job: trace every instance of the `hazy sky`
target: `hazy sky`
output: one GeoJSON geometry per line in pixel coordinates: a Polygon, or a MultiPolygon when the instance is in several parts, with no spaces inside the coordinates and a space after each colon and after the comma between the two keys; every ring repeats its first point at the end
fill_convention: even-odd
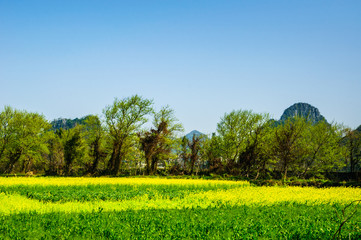
{"type": "Polygon", "coordinates": [[[174,109],[179,120],[183,123],[186,132],[196,129],[205,133],[215,132],[217,123],[224,113],[239,109],[270,113],[273,118],[278,119],[286,108],[297,102],[306,102],[318,108],[328,121],[335,121],[356,129],[361,123],[361,1],[304,0],[300,1],[184,0],[141,1],[59,0],[16,0],[0,0],[0,106],[9,105],[15,108],[44,114],[50,121],[58,117],[71,118],[80,117],[90,114],[101,114],[105,106],[112,104],[115,97],[121,99],[136,94],[153,99],[156,108],[167,105],[174,109]]]}

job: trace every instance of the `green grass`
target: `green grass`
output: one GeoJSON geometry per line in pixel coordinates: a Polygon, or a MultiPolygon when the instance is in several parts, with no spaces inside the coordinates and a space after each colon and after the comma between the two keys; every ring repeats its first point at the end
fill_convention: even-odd
{"type": "Polygon", "coordinates": [[[12,194],[16,193],[27,197],[31,199],[47,202],[62,202],[77,201],[82,202],[86,201],[109,200],[119,201],[120,200],[129,200],[137,196],[147,195],[151,198],[156,195],[160,195],[171,199],[174,198],[184,198],[187,194],[191,193],[204,192],[219,189],[225,190],[240,187],[239,185],[220,185],[222,184],[214,185],[208,184],[202,185],[114,185],[108,184],[110,185],[98,185],[76,186],[45,186],[37,185],[27,186],[23,185],[7,186],[0,186],[0,193],[12,194]]]}
{"type": "MultiPolygon", "coordinates": [[[[328,205],[316,206],[307,206],[300,204],[284,204],[272,206],[254,207],[245,206],[230,208],[189,209],[177,210],[150,210],[115,212],[103,212],[99,211],[91,213],[63,214],[62,213],[40,214],[35,213],[0,216],[0,238],[5,239],[331,239],[338,226],[338,219],[334,208],[328,205]]],[[[343,239],[348,239],[350,234],[351,239],[361,239],[361,232],[354,232],[355,228],[353,225],[360,225],[361,216],[359,215],[346,224],[342,232],[343,239]]]]}

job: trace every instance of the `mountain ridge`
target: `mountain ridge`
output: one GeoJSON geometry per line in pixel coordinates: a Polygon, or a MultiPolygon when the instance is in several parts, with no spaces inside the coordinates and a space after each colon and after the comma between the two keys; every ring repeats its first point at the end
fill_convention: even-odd
{"type": "MultiPolygon", "coordinates": [[[[302,102],[298,102],[285,109],[279,120],[269,119],[274,123],[272,125],[276,126],[287,120],[287,119],[291,117],[298,116],[304,117],[310,119],[314,123],[316,123],[323,120],[327,122],[326,118],[322,115],[318,109],[310,104],[302,102]]],[[[86,119],[92,115],[88,115],[81,118],[69,119],[65,118],[61,118],[55,119],[51,121],[52,129],[54,131],[61,128],[65,129],[65,130],[73,128],[77,125],[84,124],[86,119]]],[[[200,136],[207,135],[197,130],[193,130],[184,136],[189,140],[192,140],[193,135],[200,136]]],[[[361,133],[361,125],[354,130],[361,133]]]]}
{"type": "Polygon", "coordinates": [[[323,115],[321,115],[320,111],[315,107],[310,104],[301,102],[292,105],[285,110],[284,111],[280,118],[279,122],[283,122],[287,120],[288,118],[297,116],[306,118],[306,119],[310,120],[314,123],[317,123],[321,121],[327,121],[323,115]]]}

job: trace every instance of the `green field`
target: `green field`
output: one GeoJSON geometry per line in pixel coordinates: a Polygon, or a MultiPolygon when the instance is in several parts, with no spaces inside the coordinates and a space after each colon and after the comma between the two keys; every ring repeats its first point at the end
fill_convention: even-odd
{"type": "MultiPolygon", "coordinates": [[[[306,187],[255,187],[246,182],[194,180],[142,179],[138,178],[132,179],[48,178],[1,178],[0,183],[0,239],[192,239],[196,238],[201,239],[331,239],[339,227],[343,217],[349,216],[356,210],[361,210],[355,203],[342,214],[344,207],[361,197],[361,188],[329,188],[321,189],[306,187]]],[[[361,215],[357,211],[342,227],[341,239],[361,239],[361,215]]]]}

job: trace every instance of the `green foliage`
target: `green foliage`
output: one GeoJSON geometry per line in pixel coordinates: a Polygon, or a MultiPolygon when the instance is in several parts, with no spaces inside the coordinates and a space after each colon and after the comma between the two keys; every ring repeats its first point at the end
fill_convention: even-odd
{"type": "Polygon", "coordinates": [[[77,126],[78,125],[84,125],[88,119],[93,117],[93,115],[90,115],[80,118],[71,119],[61,118],[54,120],[51,123],[51,128],[54,132],[61,129],[68,130],[77,126]]]}
{"type": "Polygon", "coordinates": [[[88,147],[89,156],[92,162],[87,163],[88,172],[91,174],[95,174],[99,169],[99,164],[104,171],[105,166],[105,159],[107,155],[106,150],[106,133],[101,121],[98,116],[90,116],[86,119],[85,124],[84,130],[85,128],[84,136],[86,143],[88,147]]]}
{"type": "Polygon", "coordinates": [[[208,160],[209,170],[211,172],[215,172],[222,171],[223,169],[223,165],[221,160],[222,158],[222,151],[221,147],[222,141],[221,137],[217,136],[214,133],[211,138],[208,138],[203,141],[201,151],[201,157],[202,159],[206,159],[208,160]]]}
{"type": "Polygon", "coordinates": [[[190,149],[190,153],[189,157],[190,161],[190,173],[192,176],[194,169],[196,161],[197,163],[198,161],[200,156],[201,142],[201,137],[199,136],[193,135],[192,141],[189,142],[188,145],[190,149]]]}
{"type": "Polygon", "coordinates": [[[262,129],[265,125],[268,122],[269,118],[267,114],[257,114],[249,111],[237,110],[225,115],[217,125],[217,131],[221,139],[221,155],[226,162],[229,170],[232,171],[240,158],[242,152],[246,152],[249,148],[254,147],[258,144],[258,140],[260,133],[264,131],[262,129]]]}
{"type": "Polygon", "coordinates": [[[174,111],[168,106],[162,108],[159,112],[153,114],[154,118],[153,123],[155,129],[151,129],[143,134],[140,139],[141,148],[144,152],[146,164],[146,171],[148,175],[156,173],[158,164],[161,160],[164,164],[172,158],[175,158],[172,151],[175,147],[177,143],[176,138],[177,132],[183,131],[183,127],[174,116],[174,111]]]}
{"type": "Polygon", "coordinates": [[[161,196],[167,198],[183,198],[188,195],[186,194],[193,193],[205,192],[213,190],[226,190],[239,187],[239,185],[234,185],[220,184],[214,185],[210,184],[198,185],[153,185],[149,184],[145,185],[120,185],[98,185],[76,186],[40,186],[42,185],[26,186],[22,185],[3,187],[5,186],[0,186],[0,192],[8,194],[19,194],[27,197],[31,199],[34,199],[45,202],[64,202],[77,201],[81,202],[88,201],[98,201],[111,200],[115,201],[128,200],[138,196],[148,195],[149,199],[153,196],[161,196]]]}
{"type": "Polygon", "coordinates": [[[304,137],[305,132],[308,126],[312,124],[311,122],[302,117],[295,117],[293,118],[288,118],[284,123],[280,125],[275,129],[272,150],[272,154],[275,159],[278,166],[283,175],[283,178],[286,179],[289,169],[297,169],[301,161],[301,159],[306,153],[306,147],[307,141],[304,137]]]}
{"type": "Polygon", "coordinates": [[[343,130],[343,126],[336,124],[330,124],[325,121],[319,121],[315,123],[302,117],[296,117],[292,118],[289,118],[282,124],[276,127],[273,138],[271,155],[275,160],[274,162],[277,168],[283,173],[283,177],[286,178],[289,170],[291,170],[293,174],[299,177],[304,177],[309,173],[315,175],[339,169],[344,166],[343,159],[345,148],[340,146],[343,130]]]}
{"type": "MultiPolygon", "coordinates": [[[[338,216],[340,224],[332,239],[341,239],[342,235],[341,233],[346,223],[350,221],[356,213],[358,209],[358,205],[361,201],[361,200],[356,200],[347,205],[342,209],[340,210],[341,214],[338,213],[338,211],[337,207],[335,207],[337,216],[338,216]]],[[[361,229],[356,226],[360,231],[361,229]]]]}
{"type": "Polygon", "coordinates": [[[79,126],[79,125],[74,128],[65,131],[64,138],[64,160],[65,164],[64,171],[65,175],[75,175],[73,174],[80,171],[76,168],[83,167],[84,169],[84,158],[86,155],[86,147],[82,133],[82,126],[79,126]]]}
{"type": "Polygon", "coordinates": [[[190,151],[188,146],[189,144],[189,139],[185,136],[182,137],[180,144],[180,155],[179,153],[181,160],[182,158],[183,164],[183,170],[185,170],[187,166],[187,164],[189,160],[190,151]]]}
{"type": "Polygon", "coordinates": [[[62,135],[63,130],[61,129],[56,131],[56,133],[50,132],[48,141],[47,141],[49,149],[49,154],[46,155],[47,162],[45,172],[48,175],[62,175],[63,173],[64,161],[64,150],[63,141],[61,137],[62,135]]]}
{"type": "Polygon", "coordinates": [[[343,157],[345,151],[344,147],[340,145],[340,141],[342,136],[342,126],[337,124],[329,124],[324,121],[319,121],[318,123],[309,125],[305,131],[305,135],[304,137],[306,142],[305,147],[305,153],[302,158],[302,162],[300,165],[301,176],[305,176],[305,174],[309,171],[313,173],[327,172],[334,169],[339,169],[344,166],[343,157]]]}
{"type": "MultiPolygon", "coordinates": [[[[324,205],[309,206],[300,204],[282,204],[273,206],[252,207],[248,206],[234,207],[219,206],[215,208],[201,209],[163,210],[146,210],[115,212],[102,212],[102,208],[92,213],[86,213],[66,214],[62,213],[40,214],[35,213],[0,216],[0,237],[4,239],[331,239],[338,227],[337,216],[332,206],[324,205]]],[[[340,236],[344,239],[361,239],[361,232],[355,232],[353,225],[359,225],[360,215],[356,215],[344,227],[340,236]]]]}
{"type": "Polygon", "coordinates": [[[130,151],[132,146],[134,146],[134,137],[142,125],[148,121],[146,117],[152,110],[152,100],[144,99],[137,95],[120,100],[115,99],[113,105],[106,107],[103,112],[106,118],[107,130],[110,137],[111,137],[112,151],[111,157],[108,163],[108,171],[110,174],[117,175],[121,164],[125,157],[130,151]]]}
{"type": "Polygon", "coordinates": [[[53,132],[48,121],[40,114],[17,110],[7,106],[0,113],[0,174],[10,174],[45,173],[51,175],[90,175],[94,176],[126,174],[135,175],[144,173],[153,174],[191,174],[200,171],[204,174],[222,174],[251,179],[265,178],[264,179],[287,177],[306,178],[313,177],[324,178],[328,172],[349,171],[355,180],[361,168],[361,140],[360,127],[355,130],[345,130],[343,126],[326,122],[316,109],[306,104],[296,104],[285,112],[285,116],[282,121],[275,122],[266,114],[260,114],[242,110],[233,111],[225,114],[217,125],[217,133],[210,138],[204,137],[200,140],[196,139],[178,138],[177,133],[183,130],[181,123],[175,118],[174,111],[168,106],[155,113],[152,107],[153,102],[136,95],[119,100],[115,99],[112,105],[105,107],[102,117],[91,115],[75,120],[60,119],[52,122],[53,132]],[[153,127],[147,131],[141,128],[151,116],[153,120],[153,127]],[[158,165],[164,169],[157,171],[158,165]]]}
{"type": "Polygon", "coordinates": [[[352,173],[356,172],[361,170],[361,126],[355,130],[351,131],[353,130],[347,129],[345,130],[346,134],[342,142],[342,145],[346,148],[346,152],[347,151],[345,155],[347,160],[349,164],[349,171],[352,173]]]}
{"type": "Polygon", "coordinates": [[[217,130],[218,134],[222,137],[222,153],[226,160],[231,162],[235,162],[239,156],[240,152],[245,148],[248,139],[257,127],[262,126],[268,119],[267,115],[257,114],[251,112],[253,111],[248,111],[238,110],[224,115],[220,122],[217,126],[217,130]]]}
{"type": "Polygon", "coordinates": [[[43,154],[48,153],[48,147],[46,143],[48,134],[46,130],[50,129],[50,124],[45,119],[45,117],[36,113],[29,113],[25,111],[19,111],[7,106],[0,114],[0,172],[5,173],[11,173],[12,171],[21,172],[33,171],[33,167],[41,165],[43,154]]]}

